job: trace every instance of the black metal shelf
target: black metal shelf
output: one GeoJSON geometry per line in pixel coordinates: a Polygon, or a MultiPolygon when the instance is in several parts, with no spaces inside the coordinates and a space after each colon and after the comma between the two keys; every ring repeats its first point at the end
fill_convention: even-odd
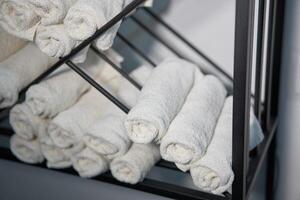
{"type": "MultiPolygon", "coordinates": [[[[259,0],[257,37],[257,41],[253,41],[254,27],[254,11],[255,1],[241,0],[236,0],[236,19],[234,79],[230,76],[208,56],[198,49],[195,46],[150,9],[146,8],[141,9],[141,12],[145,12],[154,20],[162,26],[193,51],[200,57],[205,60],[214,68],[219,71],[221,75],[229,80],[233,81],[234,100],[233,117],[233,170],[235,174],[235,178],[232,189],[232,195],[226,193],[222,196],[215,195],[155,180],[147,179],[140,183],[135,185],[131,185],[119,182],[112,177],[110,173],[105,174],[94,178],[96,180],[176,199],[221,200],[225,199],[242,200],[248,199],[262,165],[270,149],[274,148],[272,144],[276,136],[277,124],[278,88],[278,76],[280,69],[280,63],[278,60],[281,54],[279,46],[281,41],[283,22],[284,1],[272,0],[270,5],[267,11],[266,0],[259,0]],[[249,157],[248,143],[249,131],[249,114],[251,95],[251,74],[253,45],[257,45],[256,63],[254,104],[255,106],[255,113],[260,121],[265,132],[265,139],[259,146],[253,156],[249,157]],[[266,101],[264,105],[261,101],[262,81],[262,72],[263,67],[267,68],[266,79],[267,80],[265,97],[266,101]],[[263,66],[264,51],[264,35],[267,34],[267,64],[263,66]],[[271,21],[269,27],[266,27],[266,23],[271,21]],[[265,13],[271,13],[268,17],[265,13]]],[[[19,102],[22,101],[25,92],[30,86],[39,82],[65,63],[117,106],[127,114],[130,109],[112,95],[74,63],[70,59],[100,36],[130,13],[146,0],[135,0],[120,13],[102,27],[92,36],[83,42],[78,46],[68,55],[62,58],[47,71],[40,76],[21,92],[19,102]]],[[[143,30],[150,34],[153,38],[179,57],[187,59],[141,20],[134,16],[131,16],[124,20],[131,19],[143,30]]],[[[133,79],[126,72],[98,50],[91,45],[91,49],[100,57],[109,64],[125,78],[137,88],[141,90],[141,86],[133,79]]],[[[137,47],[125,36],[118,32],[117,37],[132,50],[146,61],[155,68],[156,63],[137,47]]],[[[11,153],[8,149],[0,148],[0,159],[8,160],[20,163],[11,153]]],[[[157,166],[179,171],[174,164],[164,161],[160,161],[157,166]]],[[[8,108],[0,111],[0,121],[6,119],[11,108],[8,108]]],[[[0,131],[0,135],[6,137],[10,137],[13,133],[11,129],[2,129],[0,131]]],[[[54,170],[69,174],[78,175],[75,171],[71,169],[54,170]]],[[[32,165],[36,167],[46,168],[46,164],[32,165]]],[[[268,174],[272,174],[274,169],[270,168],[268,174]]],[[[272,193],[271,189],[268,193],[272,193]]]]}

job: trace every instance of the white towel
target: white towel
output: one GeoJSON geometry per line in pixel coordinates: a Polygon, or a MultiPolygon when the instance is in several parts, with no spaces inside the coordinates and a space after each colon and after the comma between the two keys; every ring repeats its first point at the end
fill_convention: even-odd
{"type": "MultiPolygon", "coordinates": [[[[203,190],[211,192],[215,194],[220,194],[230,189],[231,186],[234,179],[234,174],[231,167],[232,159],[232,131],[233,109],[233,99],[230,95],[226,100],[215,130],[215,133],[205,155],[198,161],[194,165],[191,169],[191,175],[196,186],[203,190]]],[[[252,110],[250,116],[250,147],[254,148],[257,145],[261,142],[263,138],[263,134],[259,124],[254,115],[252,110]]]]}
{"type": "Polygon", "coordinates": [[[68,55],[75,46],[76,46],[77,42],[68,35],[65,29],[65,26],[61,24],[57,25],[45,26],[40,26],[38,27],[35,41],[37,45],[41,50],[43,52],[49,56],[52,57],[62,57],[68,55]]]}
{"type": "Polygon", "coordinates": [[[102,110],[112,103],[95,89],[93,87],[89,92],[82,96],[77,103],[68,109],[62,112],[55,117],[50,124],[47,131],[49,135],[56,145],[62,148],[66,148],[70,147],[75,144],[76,144],[80,141],[82,137],[87,131],[96,121],[98,119],[103,115],[102,110]]]}
{"type": "Polygon", "coordinates": [[[8,107],[13,105],[17,101],[19,92],[41,74],[51,67],[57,59],[50,58],[46,55],[41,52],[34,44],[30,43],[20,50],[15,54],[11,56],[0,64],[0,108],[8,107]]]}
{"type": "Polygon", "coordinates": [[[60,169],[67,168],[72,166],[71,159],[65,155],[63,149],[56,146],[54,144],[48,136],[47,138],[43,138],[42,142],[41,140],[40,140],[42,155],[46,158],[47,162],[47,167],[49,168],[60,169]]]}
{"type": "MultiPolygon", "coordinates": [[[[109,114],[102,117],[92,126],[84,137],[85,144],[90,148],[96,152],[105,156],[109,159],[113,159],[122,155],[126,153],[131,144],[126,132],[123,122],[125,117],[124,113],[113,105],[113,107],[105,109],[105,112],[109,114]]],[[[139,93],[139,90],[135,87],[128,81],[124,77],[121,82],[119,92],[118,90],[117,96],[125,105],[129,104],[131,108],[135,103],[139,93]]],[[[131,77],[141,84],[143,84],[151,72],[151,68],[146,66],[142,66],[130,73],[131,77]]]]}
{"type": "Polygon", "coordinates": [[[221,82],[216,78],[214,76],[208,75],[204,77],[199,73],[196,77],[195,83],[182,108],[171,124],[167,133],[161,143],[160,150],[162,157],[166,160],[177,163],[177,165],[189,165],[196,161],[204,155],[213,135],[216,124],[223,107],[227,93],[225,88],[221,82]]]}
{"type": "Polygon", "coordinates": [[[220,194],[229,189],[233,182],[234,176],[231,166],[232,138],[232,97],[227,98],[222,111],[216,127],[214,136],[209,146],[205,155],[198,161],[196,165],[191,168],[191,175],[196,186],[197,186],[203,190],[211,192],[216,194],[220,194]]]}
{"type": "Polygon", "coordinates": [[[48,120],[40,118],[39,116],[34,115],[32,111],[29,106],[25,103],[21,104],[14,106],[10,112],[9,121],[13,129],[17,135],[27,140],[32,140],[37,138],[38,137],[43,137],[43,136],[46,132],[46,131],[48,124],[48,120]]]}
{"type": "Polygon", "coordinates": [[[27,140],[22,138],[15,134],[15,135],[12,136],[10,140],[10,148],[13,154],[20,160],[27,163],[31,164],[35,164],[43,162],[44,158],[42,154],[39,141],[37,139],[33,140],[27,140]]]}
{"type": "Polygon", "coordinates": [[[35,13],[41,17],[41,24],[46,26],[49,25],[58,24],[62,22],[71,6],[77,1],[75,0],[27,0],[28,4],[32,7],[35,13]]]}
{"type": "Polygon", "coordinates": [[[36,31],[38,24],[39,26],[40,19],[33,9],[29,6],[27,2],[22,0],[1,0],[0,3],[0,24],[5,30],[11,34],[21,38],[26,39],[30,41],[33,41],[36,31]]]}
{"type": "MultiPolygon", "coordinates": [[[[47,80],[35,85],[31,86],[26,93],[26,100],[35,115],[38,115],[44,118],[51,118],[70,107],[90,88],[90,84],[80,76],[72,70],[66,70],[52,77],[47,80]]],[[[93,77],[98,77],[101,73],[101,78],[106,79],[110,82],[109,77],[113,79],[113,78],[117,77],[116,72],[109,73],[108,68],[112,68],[107,63],[100,58],[94,53],[90,51],[87,61],[84,65],[80,65],[80,67],[93,77]]]]}
{"type": "Polygon", "coordinates": [[[129,136],[132,141],[138,143],[149,143],[154,141],[159,143],[162,138],[165,134],[170,124],[181,108],[194,82],[194,73],[198,70],[196,66],[184,60],[174,58],[165,61],[155,68],[142,90],[137,103],[130,111],[125,122],[125,126],[129,136]]]}
{"type": "Polygon", "coordinates": [[[154,144],[140,144],[134,143],[131,147],[129,151],[123,156],[115,159],[111,162],[110,167],[112,174],[117,180],[128,183],[133,184],[143,181],[143,180],[151,169],[155,164],[156,162],[160,160],[160,155],[158,147],[154,144]]]}
{"type": "Polygon", "coordinates": [[[117,113],[106,115],[101,118],[92,126],[84,137],[85,144],[90,148],[99,154],[103,155],[109,159],[113,159],[120,156],[124,155],[128,150],[131,144],[131,142],[128,137],[123,123],[125,115],[122,111],[118,111],[121,113],[117,113]]]}
{"type": "MultiPolygon", "coordinates": [[[[78,0],[71,8],[68,13],[65,19],[64,18],[64,23],[70,36],[76,40],[84,40],[91,36],[100,28],[111,19],[121,11],[123,6],[123,0],[113,0],[115,1],[107,0],[78,0]]],[[[96,44],[97,47],[102,50],[106,50],[112,46],[113,40],[116,34],[121,22],[119,22],[97,39],[96,44]]]]}
{"type": "Polygon", "coordinates": [[[0,25],[0,53],[0,62],[1,62],[6,59],[13,54],[17,52],[17,51],[25,46],[27,42],[8,33],[5,30],[4,31],[0,25]]]}
{"type": "Polygon", "coordinates": [[[67,168],[72,166],[71,157],[84,149],[84,145],[83,143],[79,143],[70,148],[61,148],[56,146],[53,142],[50,137],[45,137],[41,139],[40,138],[41,148],[42,152],[47,161],[47,167],[50,168],[58,169],[67,168]]]}
{"type": "Polygon", "coordinates": [[[41,144],[41,146],[42,152],[45,157],[47,161],[47,167],[49,168],[58,169],[62,169],[71,167],[72,165],[71,159],[66,156],[63,151],[64,150],[54,145],[53,146],[44,144],[41,144]]]}
{"type": "Polygon", "coordinates": [[[26,101],[32,110],[34,114],[44,118],[51,118],[63,111],[74,104],[80,97],[84,93],[91,87],[88,83],[72,70],[68,70],[58,74],[48,79],[30,87],[26,93],[26,101]]]}
{"type": "Polygon", "coordinates": [[[89,178],[94,177],[101,174],[105,172],[109,169],[109,161],[102,156],[98,154],[97,154],[90,149],[89,148],[85,148],[85,149],[71,158],[74,169],[78,172],[81,177],[85,178],[89,178]]]}

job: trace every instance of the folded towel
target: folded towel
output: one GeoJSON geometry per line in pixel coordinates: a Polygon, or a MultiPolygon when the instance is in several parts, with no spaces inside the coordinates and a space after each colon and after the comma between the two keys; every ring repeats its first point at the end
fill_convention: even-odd
{"type": "Polygon", "coordinates": [[[98,154],[97,154],[90,149],[89,148],[85,148],[85,149],[71,158],[74,169],[78,172],[81,177],[88,178],[94,177],[101,174],[105,172],[109,169],[109,161],[102,156],[98,154]]]}
{"type": "MultiPolygon", "coordinates": [[[[131,144],[126,132],[123,122],[125,117],[124,113],[114,106],[113,107],[105,109],[108,114],[99,119],[96,123],[92,126],[84,137],[85,144],[90,148],[96,152],[105,156],[109,159],[113,159],[122,155],[126,153],[131,144]]],[[[135,87],[127,80],[124,78],[121,82],[119,90],[117,96],[122,102],[131,107],[135,104],[139,93],[139,90],[135,87]]],[[[143,66],[130,73],[130,76],[142,85],[145,81],[151,72],[151,67],[143,66]]]]}
{"type": "Polygon", "coordinates": [[[214,136],[209,146],[205,155],[198,161],[196,165],[191,168],[191,175],[196,186],[197,186],[203,190],[211,192],[216,194],[220,194],[229,189],[233,182],[234,176],[231,166],[232,138],[232,97],[227,98],[222,111],[216,127],[214,136]]]}
{"type": "Polygon", "coordinates": [[[51,121],[47,131],[49,135],[56,145],[62,148],[66,148],[70,147],[75,144],[76,144],[80,141],[82,137],[88,130],[96,121],[98,119],[103,115],[103,109],[107,107],[111,102],[99,92],[93,88],[81,97],[77,103],[68,109],[63,112],[59,114],[51,121]]]}
{"type": "Polygon", "coordinates": [[[216,78],[210,75],[204,76],[200,73],[196,75],[195,83],[182,108],[171,124],[167,133],[161,143],[160,150],[162,157],[166,160],[174,162],[178,165],[189,165],[196,161],[204,155],[213,135],[216,124],[224,104],[227,92],[222,83],[216,78]]]}
{"type": "Polygon", "coordinates": [[[125,126],[129,136],[132,141],[138,143],[149,143],[154,141],[159,143],[161,139],[165,134],[170,124],[181,108],[194,82],[194,76],[197,71],[197,67],[191,63],[180,59],[173,58],[165,61],[155,68],[142,90],[137,103],[130,111],[125,122],[125,126]]]}
{"type": "Polygon", "coordinates": [[[30,107],[34,114],[44,118],[51,118],[55,116],[59,113],[65,110],[69,107],[73,105],[80,97],[84,93],[90,88],[89,84],[77,74],[70,70],[66,71],[58,74],[48,79],[30,87],[26,93],[26,102],[30,107]]]}
{"type": "Polygon", "coordinates": [[[41,50],[43,52],[49,56],[52,57],[62,57],[68,55],[75,46],[76,46],[77,42],[68,35],[65,29],[65,26],[61,24],[57,25],[45,26],[40,26],[38,27],[35,41],[37,45],[41,50]]]}
{"type": "Polygon", "coordinates": [[[39,141],[37,139],[33,140],[27,140],[22,138],[15,134],[15,135],[12,136],[10,140],[10,148],[13,154],[20,160],[27,163],[31,164],[35,164],[43,162],[44,158],[42,154],[39,141]]]}
{"type": "MultiPolygon", "coordinates": [[[[110,114],[101,118],[92,126],[84,137],[85,144],[90,148],[99,154],[103,155],[109,159],[113,159],[120,156],[124,155],[128,150],[131,144],[131,143],[126,133],[125,126],[124,128],[123,122],[125,115],[124,113],[116,114],[110,114]]],[[[123,111],[118,111],[121,112],[123,111]]]]}
{"type": "Polygon", "coordinates": [[[0,3],[0,24],[5,30],[11,34],[21,38],[26,39],[30,41],[33,41],[36,31],[38,24],[39,26],[40,19],[39,17],[34,11],[28,4],[26,1],[16,0],[1,0],[0,3]]]}
{"type": "Polygon", "coordinates": [[[61,148],[56,146],[53,142],[50,137],[45,137],[40,140],[42,152],[47,161],[47,167],[50,168],[58,169],[67,168],[72,166],[71,157],[84,149],[84,145],[85,144],[81,143],[70,148],[61,148]]]}
{"type": "MultiPolygon", "coordinates": [[[[201,159],[195,163],[191,169],[191,175],[196,186],[197,186],[203,190],[211,192],[215,194],[220,194],[230,189],[231,186],[234,179],[234,174],[231,167],[232,159],[232,136],[233,104],[233,99],[230,95],[226,100],[215,130],[215,133],[205,155],[201,159]]],[[[251,110],[250,119],[250,147],[254,147],[260,143],[263,138],[263,134],[259,124],[255,117],[253,112],[251,110]]]]}
{"type": "Polygon", "coordinates": [[[41,17],[41,24],[46,26],[49,25],[58,24],[62,22],[71,6],[77,1],[75,0],[26,0],[33,9],[35,13],[41,17]]]}
{"type": "Polygon", "coordinates": [[[155,164],[156,162],[160,160],[160,155],[158,147],[154,144],[140,144],[134,143],[131,147],[129,151],[123,156],[119,157],[115,159],[111,162],[110,167],[112,174],[117,180],[128,183],[133,184],[143,181],[147,174],[155,164]]]}
{"type": "MultiPolygon", "coordinates": [[[[90,88],[90,84],[72,70],[66,70],[52,77],[47,80],[35,85],[31,86],[26,93],[26,100],[35,115],[38,115],[44,118],[51,118],[70,107],[90,88]]],[[[101,75],[101,79],[106,79],[106,81],[112,81],[108,78],[113,78],[117,77],[115,72],[110,72],[105,68],[112,68],[94,53],[90,52],[88,56],[87,61],[84,65],[80,65],[80,67],[93,77],[97,77],[101,75]]],[[[106,55],[109,57],[111,55],[106,55]]]]}
{"type": "MultiPolygon", "coordinates": [[[[116,0],[112,1],[108,0],[78,0],[70,9],[64,21],[68,32],[71,37],[76,40],[84,40],[91,36],[100,28],[111,19],[121,11],[123,6],[123,0],[116,0]]],[[[116,34],[121,22],[119,22],[97,39],[96,44],[97,47],[102,50],[106,50],[112,46],[113,40],[116,34]]]]}
{"type": "MultiPolygon", "coordinates": [[[[45,142],[41,142],[41,150],[44,157],[46,158],[47,162],[47,167],[49,168],[60,169],[67,168],[72,166],[71,159],[65,155],[63,149],[58,147],[54,145],[54,143],[51,144],[50,141],[51,141],[49,138],[49,142],[45,142]]],[[[45,139],[43,140],[45,141],[45,139]]]]}
{"type": "MultiPolygon", "coordinates": [[[[137,100],[140,93],[140,91],[126,79],[122,79],[119,90],[117,94],[118,99],[124,104],[128,107],[131,108],[135,105],[136,105],[137,100]]],[[[143,86],[148,79],[152,71],[152,67],[146,66],[140,66],[140,67],[134,70],[130,73],[130,77],[134,79],[139,85],[143,86]]]]}
{"type": "Polygon", "coordinates": [[[4,31],[0,25],[0,53],[0,62],[1,62],[6,59],[13,54],[17,52],[17,51],[25,46],[27,42],[26,41],[19,38],[12,36],[14,35],[8,34],[5,30],[4,31]]]}
{"type": "Polygon", "coordinates": [[[48,120],[40,118],[39,116],[34,115],[32,111],[29,106],[25,103],[23,103],[15,106],[14,106],[10,112],[9,121],[13,129],[17,135],[27,140],[32,140],[38,137],[43,137],[43,136],[46,132],[46,131],[48,124],[48,120]]]}
{"type": "Polygon", "coordinates": [[[17,53],[11,56],[6,60],[0,63],[0,108],[8,107],[13,105],[17,101],[19,92],[41,74],[53,65],[56,59],[50,58],[44,54],[33,44],[27,44],[24,48],[20,49],[17,53]]]}

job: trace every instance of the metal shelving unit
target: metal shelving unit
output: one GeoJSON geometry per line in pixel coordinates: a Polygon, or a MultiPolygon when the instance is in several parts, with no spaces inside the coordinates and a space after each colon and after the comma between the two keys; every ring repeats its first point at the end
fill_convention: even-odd
{"type": "MultiPolygon", "coordinates": [[[[246,200],[250,195],[263,162],[269,155],[268,164],[268,183],[267,200],[272,199],[273,189],[272,184],[274,172],[274,165],[275,139],[277,128],[277,114],[281,49],[281,42],[283,25],[284,9],[284,0],[258,0],[254,1],[248,0],[236,0],[235,52],[234,57],[234,79],[225,72],[210,58],[198,49],[195,46],[150,9],[146,8],[139,8],[141,12],[145,12],[154,20],[165,28],[199,56],[207,61],[211,66],[219,71],[221,76],[233,81],[234,104],[233,109],[233,129],[232,166],[235,174],[235,178],[232,189],[232,194],[226,193],[220,196],[156,180],[146,179],[142,182],[135,185],[131,185],[119,182],[109,173],[93,178],[96,180],[176,199],[221,200],[246,200]],[[259,146],[251,156],[248,148],[249,126],[249,118],[251,99],[252,95],[254,101],[255,113],[260,121],[265,133],[265,139],[259,146]],[[251,73],[253,56],[255,56],[255,65],[256,69],[255,78],[255,94],[251,95],[251,73]],[[257,41],[252,40],[254,33],[255,3],[258,3],[257,30],[257,41]],[[265,87],[264,102],[261,101],[261,92],[264,85],[265,87]],[[267,71],[265,79],[266,83],[262,83],[264,66],[267,71]],[[253,45],[256,45],[257,49],[256,55],[253,54],[253,45]]],[[[146,0],[135,0],[120,13],[96,32],[93,36],[84,41],[68,55],[62,58],[47,71],[30,84],[29,86],[22,91],[20,101],[25,92],[30,86],[39,82],[61,66],[64,63],[77,73],[127,114],[130,109],[107,91],[80,68],[70,60],[71,58],[90,44],[97,38],[130,13],[146,0]]],[[[154,31],[150,28],[140,19],[131,15],[130,19],[134,22],[143,30],[149,33],[155,40],[159,42],[180,58],[185,58],[154,31]]],[[[99,51],[92,46],[92,50],[99,56],[108,63],[137,88],[141,90],[141,86],[134,80],[121,68],[99,51]]],[[[155,67],[155,63],[128,39],[120,33],[116,36],[139,56],[145,59],[151,66],[155,67]]],[[[0,148],[0,159],[8,160],[21,163],[12,154],[9,149],[4,148],[0,148]]],[[[172,170],[177,170],[174,164],[165,161],[161,161],[156,165],[172,170]]],[[[13,133],[11,129],[0,128],[0,135],[4,137],[10,137],[13,133]]],[[[8,117],[9,108],[0,111],[0,120],[4,120],[8,117]]],[[[73,169],[66,169],[58,171],[69,174],[78,175],[73,169]]],[[[32,166],[46,168],[45,164],[32,166]]]]}

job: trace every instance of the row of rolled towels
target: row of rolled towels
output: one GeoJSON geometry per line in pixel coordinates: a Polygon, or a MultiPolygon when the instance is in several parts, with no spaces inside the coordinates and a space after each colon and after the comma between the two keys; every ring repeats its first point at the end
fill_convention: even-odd
{"type": "MultiPolygon", "coordinates": [[[[24,102],[13,107],[10,113],[10,122],[16,134],[11,138],[11,150],[17,158],[28,163],[40,163],[47,159],[47,166],[51,168],[64,168],[72,166],[83,177],[92,177],[103,173],[110,169],[114,177],[121,181],[133,184],[142,181],[147,174],[155,164],[161,158],[175,163],[179,169],[185,172],[189,171],[196,186],[203,190],[218,194],[230,190],[234,177],[231,165],[232,157],[232,96],[228,96],[225,88],[218,78],[211,75],[204,75],[197,66],[184,60],[173,58],[167,59],[153,69],[147,66],[142,66],[131,72],[130,76],[145,87],[140,91],[123,78],[113,69],[93,52],[89,52],[87,61],[80,66],[122,102],[131,109],[127,115],[75,73],[64,67],[54,72],[42,82],[32,86],[27,90],[24,102]]],[[[50,67],[53,59],[41,53],[35,45],[30,43],[0,64],[0,104],[2,108],[13,104],[17,101],[19,92],[39,74],[50,67]],[[33,60],[28,61],[28,55],[36,54],[33,60]]],[[[262,141],[263,135],[259,124],[251,110],[250,125],[250,150],[262,141]]],[[[111,50],[104,53],[117,63],[121,63],[123,59],[111,50]]]]}
{"type": "MultiPolygon", "coordinates": [[[[26,40],[35,42],[42,52],[52,57],[62,57],[68,55],[72,49],[79,45],[82,41],[90,37],[99,29],[116,15],[121,12],[124,7],[129,4],[133,0],[0,0],[0,25],[9,33],[15,36],[26,40]]],[[[119,22],[94,41],[95,45],[101,50],[108,50],[112,45],[117,32],[120,26],[121,22],[119,22]]],[[[87,52],[89,47],[87,47],[78,54],[72,60],[76,63],[82,63],[85,61],[87,52]]],[[[152,6],[152,0],[147,0],[144,6],[152,6]]]]}

